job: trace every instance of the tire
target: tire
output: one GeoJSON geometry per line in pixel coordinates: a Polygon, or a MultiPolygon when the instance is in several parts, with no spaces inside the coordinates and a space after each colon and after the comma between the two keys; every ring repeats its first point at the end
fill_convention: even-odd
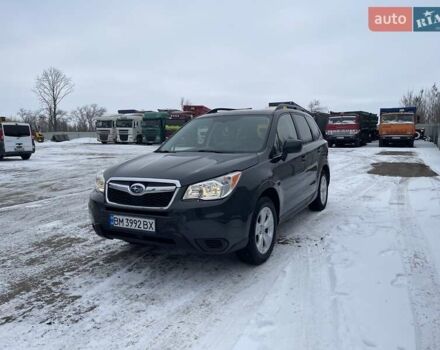
{"type": "Polygon", "coordinates": [[[317,191],[317,195],[314,201],[309,205],[309,209],[313,211],[321,211],[325,209],[327,203],[328,197],[328,178],[327,174],[323,171],[322,170],[319,182],[318,190],[317,191]]]}
{"type": "Polygon", "coordinates": [[[107,144],[107,141],[101,141],[102,144],[107,144]]]}
{"type": "Polygon", "coordinates": [[[360,147],[362,143],[360,139],[358,138],[357,138],[354,143],[355,148],[356,147],[360,147]]]}
{"type": "Polygon", "coordinates": [[[410,140],[409,142],[408,140],[408,147],[413,148],[414,146],[414,140],[410,140]]]}
{"type": "Polygon", "coordinates": [[[143,139],[141,135],[138,135],[136,139],[136,143],[138,144],[142,144],[142,141],[143,139]]]}
{"type": "Polygon", "coordinates": [[[32,154],[25,154],[27,155],[23,155],[21,156],[22,160],[26,160],[30,159],[31,155],[32,154]]]}
{"type": "Polygon", "coordinates": [[[253,265],[259,265],[265,262],[271,255],[276,239],[277,224],[278,224],[277,214],[273,201],[266,197],[263,197],[258,200],[252,219],[249,235],[249,240],[247,246],[241,250],[237,252],[239,259],[244,262],[253,265]]]}

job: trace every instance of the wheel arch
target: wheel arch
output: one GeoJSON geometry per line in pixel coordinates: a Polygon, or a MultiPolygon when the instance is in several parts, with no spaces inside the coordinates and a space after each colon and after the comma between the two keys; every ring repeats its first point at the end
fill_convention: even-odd
{"type": "Polygon", "coordinates": [[[266,197],[270,199],[273,203],[275,207],[277,214],[277,220],[279,223],[280,215],[280,198],[278,193],[274,187],[268,187],[262,191],[258,198],[266,197]]]}

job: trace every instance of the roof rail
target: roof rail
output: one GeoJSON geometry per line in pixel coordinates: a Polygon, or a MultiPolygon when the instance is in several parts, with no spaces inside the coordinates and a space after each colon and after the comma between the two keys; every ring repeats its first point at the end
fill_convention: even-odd
{"type": "Polygon", "coordinates": [[[212,109],[208,112],[205,114],[212,114],[217,113],[222,111],[226,111],[243,110],[249,110],[253,108],[215,108],[213,109],[212,109]]]}
{"type": "Polygon", "coordinates": [[[271,102],[269,103],[269,107],[276,107],[275,111],[276,110],[283,109],[294,109],[302,111],[307,113],[311,113],[310,112],[301,106],[292,101],[288,101],[286,102],[271,102]]]}

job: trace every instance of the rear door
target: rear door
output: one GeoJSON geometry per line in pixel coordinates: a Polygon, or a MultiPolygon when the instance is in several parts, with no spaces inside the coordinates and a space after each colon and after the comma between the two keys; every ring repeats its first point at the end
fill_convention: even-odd
{"type": "Polygon", "coordinates": [[[303,194],[302,199],[305,200],[311,196],[316,192],[316,188],[318,172],[318,165],[319,159],[316,141],[315,141],[308,123],[306,120],[306,115],[302,113],[298,112],[293,112],[293,118],[296,129],[298,132],[299,139],[303,141],[303,157],[305,169],[305,181],[303,189],[303,194]]]}
{"type": "Polygon", "coordinates": [[[33,151],[31,131],[29,124],[21,124],[3,123],[4,144],[6,153],[13,152],[31,152],[33,151]]]}

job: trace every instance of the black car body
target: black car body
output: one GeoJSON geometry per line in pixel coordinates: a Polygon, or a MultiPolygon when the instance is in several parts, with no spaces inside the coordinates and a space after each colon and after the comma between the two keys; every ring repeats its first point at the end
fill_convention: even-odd
{"type": "Polygon", "coordinates": [[[206,253],[224,253],[239,251],[246,261],[257,264],[266,260],[272,250],[275,239],[276,224],[310,205],[314,209],[321,210],[325,207],[327,199],[327,187],[331,176],[327,159],[328,147],[312,117],[304,112],[287,106],[280,106],[275,109],[261,110],[240,110],[204,115],[187,124],[157,150],[106,170],[97,179],[99,188],[91,193],[89,207],[94,229],[98,235],[108,238],[115,238],[134,243],[154,243],[180,247],[206,253]],[[263,254],[255,254],[248,249],[259,224],[261,232],[268,229],[257,221],[272,219],[274,226],[270,248],[266,247],[263,254]],[[197,199],[206,196],[221,196],[218,189],[231,191],[223,198],[197,199]],[[204,149],[209,139],[216,140],[217,149],[204,149]],[[192,141],[197,147],[186,147],[192,141]],[[320,184],[325,181],[323,188],[320,195],[320,184]],[[179,141],[186,146],[179,149],[179,141]],[[261,215],[255,211],[261,206],[261,215]],[[124,216],[129,218],[124,225],[124,216]],[[193,200],[187,196],[197,196],[193,200]],[[205,127],[203,123],[212,127],[205,127]],[[207,181],[212,179],[218,182],[207,181]]]}

